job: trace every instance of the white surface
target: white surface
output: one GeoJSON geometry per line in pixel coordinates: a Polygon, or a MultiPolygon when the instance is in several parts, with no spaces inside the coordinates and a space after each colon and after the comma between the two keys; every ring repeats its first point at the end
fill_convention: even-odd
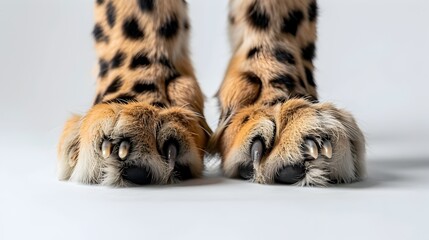
{"type": "MultiPolygon", "coordinates": [[[[55,147],[62,125],[71,112],[83,113],[90,107],[95,89],[93,68],[96,62],[90,35],[92,27],[92,0],[33,0],[7,1],[0,1],[0,134],[0,239],[271,239],[311,238],[316,239],[429,239],[426,229],[429,210],[429,123],[429,112],[425,102],[429,76],[427,69],[429,52],[429,2],[422,0],[397,1],[383,0],[320,0],[321,14],[319,28],[320,36],[316,75],[322,99],[332,101],[354,113],[366,133],[368,140],[368,166],[369,178],[364,182],[329,188],[301,188],[285,186],[264,186],[212,176],[172,186],[119,189],[79,185],[57,181],[55,174],[55,147]]],[[[225,26],[226,22],[226,0],[190,1],[193,30],[192,48],[194,63],[204,92],[209,96],[213,95],[221,81],[229,56],[225,26]]],[[[216,106],[211,100],[208,104],[207,114],[211,126],[215,128],[217,117],[216,106]]]]}

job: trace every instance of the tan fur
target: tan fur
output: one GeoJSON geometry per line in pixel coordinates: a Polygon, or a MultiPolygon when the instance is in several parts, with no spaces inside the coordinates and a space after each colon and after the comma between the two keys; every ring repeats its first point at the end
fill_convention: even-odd
{"type": "Polygon", "coordinates": [[[81,118],[81,116],[75,115],[68,120],[65,125],[58,147],[58,157],[59,173],[58,173],[60,180],[65,180],[69,179],[72,173],[72,170],[76,164],[78,159],[79,149],[80,144],[78,135],[81,118]]]}
{"type": "MultiPolygon", "coordinates": [[[[95,13],[95,19],[96,23],[100,23],[109,38],[109,42],[100,42],[96,44],[97,53],[100,59],[108,60],[112,59],[117,52],[121,51],[127,56],[125,62],[129,64],[131,57],[141,52],[146,54],[152,60],[156,60],[163,56],[167,57],[172,63],[172,64],[183,76],[191,78],[190,89],[194,91],[193,96],[197,98],[195,103],[200,113],[203,106],[203,95],[196,82],[188,51],[189,32],[183,28],[184,23],[188,21],[186,5],[181,1],[166,0],[157,2],[153,13],[147,14],[142,13],[137,5],[137,1],[124,2],[120,0],[114,1],[117,11],[117,24],[111,29],[106,22],[106,8],[105,3],[101,5],[96,4],[95,13]],[[121,23],[127,20],[130,17],[135,17],[140,25],[144,30],[145,37],[141,40],[130,40],[123,36],[121,23]],[[178,20],[180,25],[178,34],[174,39],[166,40],[159,37],[156,33],[158,28],[169,19],[173,14],[178,20]]],[[[117,76],[121,76],[125,79],[125,84],[121,89],[110,96],[106,96],[106,100],[112,99],[117,96],[123,93],[129,93],[133,83],[138,80],[143,80],[155,83],[158,87],[163,88],[165,79],[171,72],[159,63],[154,63],[152,67],[130,70],[128,64],[125,64],[120,67],[110,71],[106,77],[99,77],[97,92],[99,94],[103,92],[117,76]]],[[[137,101],[160,101],[165,103],[165,93],[160,92],[159,95],[140,95],[137,101]]],[[[189,96],[184,92],[174,92],[174,98],[180,100],[189,96]]]]}

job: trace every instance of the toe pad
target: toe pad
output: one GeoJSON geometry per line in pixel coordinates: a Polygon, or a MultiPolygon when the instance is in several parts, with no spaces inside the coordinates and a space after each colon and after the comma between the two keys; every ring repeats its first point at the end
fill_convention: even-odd
{"type": "Polygon", "coordinates": [[[291,165],[285,167],[279,171],[274,180],[278,183],[289,184],[293,184],[301,180],[305,175],[305,166],[301,165],[291,165]]]}

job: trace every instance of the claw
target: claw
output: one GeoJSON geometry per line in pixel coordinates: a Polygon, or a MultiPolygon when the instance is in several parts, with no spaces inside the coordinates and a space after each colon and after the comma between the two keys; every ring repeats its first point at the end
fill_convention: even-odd
{"type": "Polygon", "coordinates": [[[112,147],[112,143],[110,141],[106,140],[104,140],[101,147],[102,153],[103,158],[107,158],[111,155],[112,147]]]}
{"type": "Polygon", "coordinates": [[[325,158],[331,159],[332,157],[332,145],[330,141],[328,140],[324,140],[322,144],[321,153],[321,155],[327,157],[325,158]]]}
{"type": "Polygon", "coordinates": [[[254,164],[258,164],[260,161],[261,160],[264,147],[262,141],[258,139],[256,139],[252,145],[251,148],[251,158],[254,164]]]}
{"type": "Polygon", "coordinates": [[[169,144],[167,148],[167,159],[169,163],[170,167],[174,168],[175,162],[176,159],[178,154],[177,151],[177,146],[176,148],[175,144],[169,144]]]}
{"type": "Polygon", "coordinates": [[[318,158],[318,148],[316,144],[313,140],[307,139],[306,141],[305,139],[304,150],[304,156],[306,159],[307,160],[314,160],[318,158]]]}
{"type": "Polygon", "coordinates": [[[262,159],[264,148],[263,142],[259,139],[255,139],[252,144],[250,150],[251,162],[247,162],[239,167],[239,176],[243,179],[244,179],[248,180],[252,178],[254,174],[254,170],[257,169],[260,161],[262,159]]]}
{"type": "Polygon", "coordinates": [[[130,143],[126,141],[125,141],[121,142],[121,143],[119,147],[118,155],[120,159],[125,160],[126,157],[128,156],[130,147],[130,143]]]}

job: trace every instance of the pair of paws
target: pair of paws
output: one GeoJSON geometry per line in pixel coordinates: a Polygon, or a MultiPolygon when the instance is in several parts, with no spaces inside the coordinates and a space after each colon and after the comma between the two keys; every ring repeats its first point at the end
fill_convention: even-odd
{"type": "Polygon", "coordinates": [[[236,113],[231,114],[221,121],[216,132],[213,135],[201,115],[187,109],[177,107],[159,108],[143,103],[115,104],[100,104],[95,106],[84,116],[74,116],[68,121],[61,137],[59,148],[59,177],[63,180],[70,180],[78,182],[119,186],[150,184],[167,184],[202,176],[203,168],[203,159],[207,148],[221,155],[223,173],[228,177],[248,179],[255,182],[268,184],[275,183],[322,186],[334,182],[350,182],[360,179],[365,174],[364,161],[364,137],[350,114],[327,103],[311,103],[303,99],[292,99],[284,103],[269,107],[256,105],[245,108],[236,113]]]}

